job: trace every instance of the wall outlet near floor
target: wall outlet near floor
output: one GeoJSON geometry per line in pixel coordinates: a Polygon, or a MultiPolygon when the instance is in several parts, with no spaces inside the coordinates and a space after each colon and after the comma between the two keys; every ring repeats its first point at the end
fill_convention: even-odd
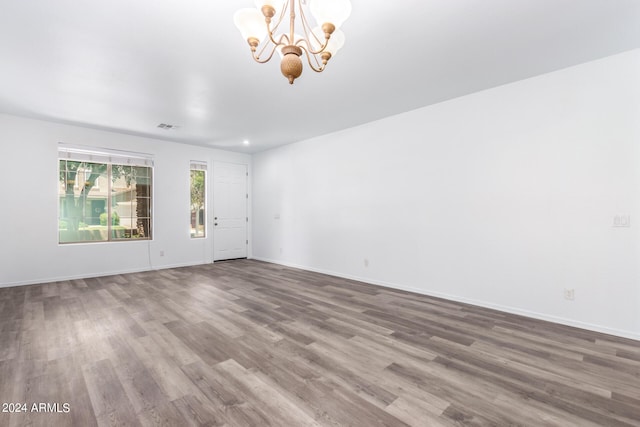
{"type": "Polygon", "coordinates": [[[164,250],[161,250],[159,253],[160,257],[164,257],[165,253],[164,250]]]}
{"type": "Polygon", "coordinates": [[[630,215],[628,214],[624,214],[622,215],[615,215],[613,219],[613,227],[620,227],[629,228],[630,226],[630,215]]]}
{"type": "Polygon", "coordinates": [[[369,261],[366,257],[364,260],[364,266],[365,268],[369,266],[369,261]]]}
{"type": "Polygon", "coordinates": [[[569,300],[573,301],[575,298],[575,289],[564,289],[564,296],[565,300],[569,300]]]}

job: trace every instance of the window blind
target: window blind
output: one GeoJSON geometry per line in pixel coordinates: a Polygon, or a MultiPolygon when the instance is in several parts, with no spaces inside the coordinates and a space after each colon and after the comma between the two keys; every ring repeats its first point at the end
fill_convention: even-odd
{"type": "Polygon", "coordinates": [[[73,146],[61,143],[58,146],[58,159],[90,162],[95,163],[106,163],[135,166],[142,166],[153,167],[153,156],[149,154],[99,148],[73,146]]]}
{"type": "Polygon", "coordinates": [[[190,169],[193,170],[202,170],[206,171],[207,169],[207,164],[206,162],[196,161],[192,160],[190,163],[190,169]]]}

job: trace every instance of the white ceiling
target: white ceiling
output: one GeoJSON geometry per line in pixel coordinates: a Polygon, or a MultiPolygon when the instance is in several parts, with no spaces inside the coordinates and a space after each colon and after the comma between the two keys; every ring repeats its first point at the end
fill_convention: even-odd
{"type": "Polygon", "coordinates": [[[346,44],[321,75],[307,68],[292,87],[280,73],[278,59],[262,66],[253,62],[246,44],[233,24],[233,13],[239,8],[253,6],[253,0],[0,0],[0,112],[44,119],[198,145],[253,152],[335,131],[470,93],[640,47],[640,0],[406,0],[384,1],[352,0],[353,12],[342,28],[347,36],[346,44]],[[180,126],[173,130],[158,129],[159,122],[180,126]],[[251,140],[249,148],[242,145],[243,139],[251,140]]]}

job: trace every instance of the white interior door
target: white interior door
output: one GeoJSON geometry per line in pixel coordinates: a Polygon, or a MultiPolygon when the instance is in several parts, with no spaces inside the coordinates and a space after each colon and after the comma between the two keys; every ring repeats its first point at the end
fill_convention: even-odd
{"type": "Polygon", "coordinates": [[[247,257],[247,227],[248,223],[247,206],[248,199],[247,186],[247,165],[218,162],[214,162],[213,169],[213,186],[214,246],[214,261],[247,257]]]}

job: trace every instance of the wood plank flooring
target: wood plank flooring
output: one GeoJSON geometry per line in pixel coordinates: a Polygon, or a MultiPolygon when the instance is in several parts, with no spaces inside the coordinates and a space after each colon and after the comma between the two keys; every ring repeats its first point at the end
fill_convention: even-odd
{"type": "Polygon", "coordinates": [[[0,289],[0,403],[27,403],[28,412],[0,413],[0,426],[442,426],[465,425],[528,426],[640,426],[640,342],[534,320],[476,307],[251,260],[241,260],[192,267],[0,289]],[[51,404],[44,412],[31,411],[33,403],[51,404]]]}

